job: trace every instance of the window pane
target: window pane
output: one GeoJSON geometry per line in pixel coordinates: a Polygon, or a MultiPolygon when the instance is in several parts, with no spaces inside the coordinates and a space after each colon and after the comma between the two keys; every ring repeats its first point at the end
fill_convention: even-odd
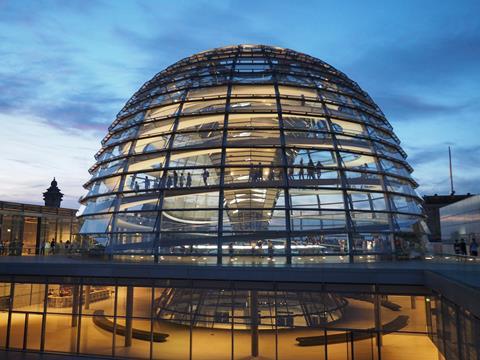
{"type": "Polygon", "coordinates": [[[173,129],[174,119],[166,119],[168,120],[163,120],[145,123],[141,127],[138,134],[139,137],[148,137],[165,133],[171,132],[173,129]]]}
{"type": "MultiPolygon", "coordinates": [[[[175,151],[171,153],[169,167],[171,168],[178,167],[209,167],[215,165],[219,166],[221,157],[221,149],[219,148],[217,149],[208,149],[192,151],[175,151]]],[[[210,171],[210,177],[213,173],[210,171]]]]}
{"type": "Polygon", "coordinates": [[[203,192],[180,194],[176,191],[166,191],[164,195],[163,204],[163,209],[192,209],[213,208],[215,209],[219,207],[219,195],[218,191],[208,192],[203,192]]]}
{"type": "Polygon", "coordinates": [[[163,106],[154,108],[148,111],[146,117],[146,119],[155,118],[165,117],[169,116],[173,116],[177,113],[179,106],[179,104],[173,104],[171,105],[163,106]]]}
{"type": "Polygon", "coordinates": [[[357,192],[349,191],[348,194],[350,196],[351,202],[353,209],[358,210],[378,211],[382,211],[386,210],[386,204],[384,196],[382,193],[377,193],[357,192]]]}
{"type": "Polygon", "coordinates": [[[223,221],[224,231],[231,231],[240,232],[245,231],[285,231],[285,210],[263,209],[261,210],[233,209],[224,212],[223,221]]]}
{"type": "Polygon", "coordinates": [[[241,96],[250,95],[270,95],[275,96],[275,91],[273,86],[271,85],[257,85],[253,86],[245,85],[233,85],[231,90],[232,96],[236,96],[241,95],[241,96]]]}
{"type": "Polygon", "coordinates": [[[88,196],[98,195],[111,192],[115,192],[118,191],[118,187],[121,179],[120,175],[115,177],[112,177],[96,181],[91,185],[89,185],[90,189],[87,195],[88,196]]]}
{"type": "Polygon", "coordinates": [[[171,210],[172,211],[163,211],[161,215],[161,231],[216,231],[218,223],[218,210],[179,210],[175,211],[171,210]]]}
{"type": "Polygon", "coordinates": [[[163,183],[164,188],[171,189],[178,188],[182,188],[201,187],[205,186],[218,185],[219,181],[220,169],[209,168],[205,167],[206,168],[194,169],[187,169],[169,170],[164,184],[163,183]]]}
{"type": "Polygon", "coordinates": [[[177,130],[180,131],[185,131],[189,130],[193,131],[202,130],[216,130],[222,128],[223,126],[225,115],[221,114],[221,115],[192,116],[184,116],[180,117],[177,130]]]}
{"type": "Polygon", "coordinates": [[[192,102],[183,103],[182,114],[195,114],[199,113],[218,112],[223,112],[225,108],[225,99],[221,100],[200,101],[192,102]]]}
{"type": "Polygon", "coordinates": [[[345,231],[346,225],[345,213],[342,211],[332,211],[310,210],[292,210],[290,215],[291,221],[291,227],[292,231],[320,230],[325,229],[336,229],[340,231],[345,231]]]}
{"type": "Polygon", "coordinates": [[[209,87],[197,89],[193,89],[189,91],[187,96],[187,100],[197,99],[208,98],[223,96],[226,96],[227,88],[226,86],[212,86],[214,87],[209,87]]]}
{"type": "Polygon", "coordinates": [[[81,228],[80,233],[99,233],[106,232],[112,216],[110,213],[106,215],[100,215],[84,217],[83,220],[83,224],[81,228]]]}
{"type": "Polygon", "coordinates": [[[240,186],[283,186],[283,168],[275,168],[263,166],[255,166],[253,165],[249,167],[227,168],[225,170],[225,175],[224,184],[234,184],[240,186]]]}
{"type": "Polygon", "coordinates": [[[156,137],[139,139],[136,141],[135,146],[133,150],[133,154],[138,154],[152,152],[166,149],[169,142],[170,136],[160,136],[156,137]]]}
{"type": "Polygon", "coordinates": [[[187,148],[202,147],[217,147],[222,145],[223,131],[197,131],[199,132],[183,133],[177,133],[174,137],[173,148],[178,149],[185,147],[187,148]]]}
{"type": "Polygon", "coordinates": [[[134,212],[132,213],[118,213],[115,215],[116,217],[115,231],[120,232],[146,232],[153,231],[157,218],[157,212],[134,212]]]}
{"type": "Polygon", "coordinates": [[[228,123],[228,127],[231,128],[278,128],[278,118],[276,114],[235,114],[231,113],[233,114],[229,114],[228,123]]]}
{"type": "Polygon", "coordinates": [[[244,130],[228,130],[227,146],[249,146],[253,145],[262,146],[276,146],[280,145],[280,132],[277,130],[256,130],[252,131],[244,130]]]}
{"type": "Polygon", "coordinates": [[[305,189],[290,189],[291,207],[294,208],[337,209],[344,209],[344,202],[343,195],[340,191],[305,189]]]}
{"type": "Polygon", "coordinates": [[[277,110],[276,98],[231,98],[230,103],[230,112],[250,112],[255,111],[274,112],[278,111],[277,110]]]}
{"type": "Polygon", "coordinates": [[[412,198],[402,196],[394,195],[390,195],[390,197],[392,204],[392,208],[395,209],[394,211],[411,213],[420,214],[422,211],[420,204],[412,198]]]}
{"type": "Polygon", "coordinates": [[[281,149],[267,148],[258,149],[252,148],[230,148],[226,150],[226,165],[243,165],[254,164],[263,166],[280,165],[282,162],[281,149]]]}
{"type": "Polygon", "coordinates": [[[295,129],[311,131],[329,131],[328,124],[325,118],[319,117],[304,116],[288,114],[282,116],[285,129],[295,129]]]}

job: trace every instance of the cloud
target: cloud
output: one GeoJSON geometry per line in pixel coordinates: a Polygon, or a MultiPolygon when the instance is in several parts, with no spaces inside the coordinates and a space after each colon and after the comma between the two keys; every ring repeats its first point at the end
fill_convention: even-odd
{"type": "Polygon", "coordinates": [[[449,104],[439,102],[433,103],[412,94],[381,94],[375,99],[381,108],[396,119],[405,120],[417,119],[421,117],[443,114],[450,111],[454,111],[465,107],[462,106],[454,105],[447,105],[449,104]]]}
{"type": "Polygon", "coordinates": [[[434,84],[441,87],[456,86],[459,80],[475,82],[480,78],[480,64],[478,60],[480,56],[480,27],[459,32],[450,32],[438,35],[438,37],[427,36],[414,38],[407,41],[394,41],[368,48],[357,60],[348,66],[348,72],[357,74],[367,86],[379,92],[386,89],[396,89],[404,87],[411,88],[415,86],[423,88],[434,84]]]}
{"type": "MultiPolygon", "coordinates": [[[[440,143],[432,146],[410,147],[407,150],[410,155],[408,160],[415,170],[413,174],[420,185],[420,191],[423,193],[450,193],[449,169],[448,147],[451,143],[440,143]]],[[[456,145],[452,147],[452,160],[456,193],[480,193],[480,182],[477,181],[480,177],[480,169],[477,164],[480,158],[480,145],[475,144],[473,145],[456,145]]]]}
{"type": "Polygon", "coordinates": [[[145,57],[145,62],[138,65],[142,70],[155,73],[183,58],[208,49],[230,45],[249,43],[279,44],[280,40],[273,31],[261,31],[262,26],[268,23],[268,18],[256,13],[263,21],[256,21],[255,17],[238,10],[239,5],[229,2],[220,3],[210,2],[192,2],[185,6],[180,3],[174,12],[167,9],[159,13],[158,7],[152,7],[152,3],[140,2],[141,6],[144,11],[141,16],[144,27],[131,27],[125,24],[115,26],[112,30],[112,36],[129,47],[133,48],[145,57]],[[206,16],[198,16],[202,13],[206,16]]]}
{"type": "MultiPolygon", "coordinates": [[[[84,191],[81,185],[89,179],[88,169],[93,162],[93,155],[98,149],[98,137],[92,135],[91,130],[69,134],[46,124],[44,120],[38,117],[0,114],[0,122],[2,126],[2,168],[9,170],[0,172],[0,199],[10,201],[30,202],[42,203],[42,193],[49,185],[51,180],[55,176],[63,193],[71,199],[77,199],[84,191]]],[[[70,202],[70,206],[79,207],[76,202],[70,202]]]]}
{"type": "Polygon", "coordinates": [[[113,121],[114,115],[121,107],[121,105],[125,100],[107,93],[105,94],[94,92],[89,93],[73,94],[56,103],[49,103],[35,106],[31,111],[42,117],[47,125],[60,128],[68,131],[73,130],[94,130],[105,134],[109,124],[113,121]]]}

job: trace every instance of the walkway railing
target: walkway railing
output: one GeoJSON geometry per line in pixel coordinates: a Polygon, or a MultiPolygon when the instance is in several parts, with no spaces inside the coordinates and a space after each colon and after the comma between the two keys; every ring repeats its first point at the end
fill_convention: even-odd
{"type": "MultiPolygon", "coordinates": [[[[77,243],[66,244],[61,242],[54,247],[40,248],[21,246],[0,246],[0,256],[33,256],[51,258],[94,259],[98,261],[143,262],[152,262],[157,261],[161,264],[172,264],[209,265],[216,264],[217,255],[198,251],[173,251],[169,253],[160,254],[155,258],[153,254],[140,250],[135,253],[106,253],[104,247],[96,246],[88,248],[82,247],[77,243]]],[[[408,262],[417,261],[431,263],[480,264],[480,257],[470,255],[430,253],[412,258],[398,257],[393,254],[383,254],[372,252],[354,252],[353,263],[369,263],[408,262]]],[[[248,266],[268,265],[273,266],[282,266],[286,264],[286,257],[284,253],[270,252],[267,248],[251,253],[223,253],[223,264],[227,265],[248,266]]],[[[306,248],[303,252],[292,255],[292,265],[316,265],[340,263],[349,263],[350,259],[347,253],[335,252],[328,252],[320,253],[306,248]]]]}

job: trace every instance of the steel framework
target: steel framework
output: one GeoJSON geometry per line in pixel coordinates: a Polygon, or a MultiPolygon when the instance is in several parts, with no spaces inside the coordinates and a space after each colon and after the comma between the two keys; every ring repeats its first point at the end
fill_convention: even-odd
{"type": "Polygon", "coordinates": [[[372,256],[419,251],[424,233],[422,201],[415,191],[417,185],[410,175],[412,170],[396,136],[381,110],[361,88],[344,74],[321,60],[288,49],[257,45],[240,45],[214,49],[188,57],[163,70],[142,86],[126,104],[110,127],[90,172],[93,178],[84,185],[88,192],[82,199],[82,234],[105,246],[109,254],[152,255],[156,260],[187,255],[195,259],[216,258],[217,262],[241,258],[291,261],[303,257],[336,255],[353,259],[355,255],[372,256]]]}

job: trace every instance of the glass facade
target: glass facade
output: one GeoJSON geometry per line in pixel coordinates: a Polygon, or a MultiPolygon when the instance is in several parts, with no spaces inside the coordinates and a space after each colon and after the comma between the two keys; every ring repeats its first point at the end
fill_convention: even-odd
{"type": "Polygon", "coordinates": [[[480,195],[475,195],[443,207],[440,210],[440,218],[442,241],[445,245],[450,245],[452,251],[454,241],[464,239],[469,245],[474,238],[478,242],[480,239],[480,195]]]}
{"type": "Polygon", "coordinates": [[[76,215],[77,209],[57,208],[35,205],[6,202],[0,201],[0,255],[28,255],[43,254],[48,255],[49,247],[44,245],[54,240],[60,252],[71,246],[80,247],[77,241],[77,236],[79,229],[78,222],[76,215]]]}
{"type": "Polygon", "coordinates": [[[314,259],[352,260],[357,256],[386,258],[392,255],[411,257],[422,252],[425,229],[421,201],[414,189],[417,185],[410,175],[412,170],[392,128],[380,109],[364,91],[344,74],[316,58],[287,49],[266,46],[240,45],[203,52],[182,60],[164,70],[142,86],[126,104],[110,127],[90,171],[92,178],[85,185],[88,192],[82,199],[81,232],[89,245],[105,248],[108,254],[153,256],[157,262],[180,259],[188,255],[193,261],[216,262],[255,262],[300,263],[314,259]]]}
{"type": "Polygon", "coordinates": [[[271,283],[255,282],[210,281],[94,278],[30,277],[16,276],[2,279],[0,283],[0,348],[41,352],[142,359],[246,359],[255,356],[262,359],[383,359],[387,360],[432,359],[479,359],[478,342],[480,338],[480,320],[472,314],[440,295],[422,287],[400,286],[271,283]],[[285,308],[285,298],[293,296],[297,302],[289,309],[285,308]],[[183,302],[177,301],[175,309],[168,305],[172,296],[182,297],[183,302]],[[338,312],[330,311],[335,306],[338,312]]]}

